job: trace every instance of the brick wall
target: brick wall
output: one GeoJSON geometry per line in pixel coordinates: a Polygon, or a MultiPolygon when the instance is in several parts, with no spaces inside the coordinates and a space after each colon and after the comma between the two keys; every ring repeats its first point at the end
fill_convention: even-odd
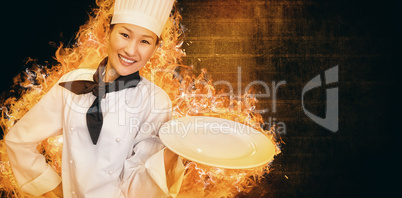
{"type": "MultiPolygon", "coordinates": [[[[286,144],[282,148],[282,154],[275,159],[272,171],[259,187],[244,197],[258,197],[265,192],[265,197],[319,197],[360,196],[386,193],[391,191],[382,189],[372,190],[377,185],[368,181],[372,179],[388,180],[387,172],[377,172],[373,169],[386,167],[377,164],[386,162],[391,149],[385,154],[378,148],[386,146],[392,148],[391,140],[395,133],[384,122],[389,122],[390,99],[387,99],[392,77],[389,67],[394,53],[392,46],[390,21],[384,22],[389,6],[380,6],[369,2],[277,0],[225,0],[221,1],[203,0],[178,1],[182,9],[183,23],[188,30],[184,47],[187,53],[184,64],[193,65],[196,71],[206,68],[215,81],[226,80],[232,84],[236,95],[241,90],[242,94],[249,83],[259,80],[270,86],[270,98],[259,98],[258,109],[268,109],[268,112],[262,114],[266,122],[275,119],[277,123],[283,123],[287,128],[281,135],[286,144]],[[339,64],[339,82],[331,87],[339,87],[339,130],[334,133],[318,125],[306,116],[301,105],[301,97],[302,89],[310,79],[339,64]],[[273,112],[272,89],[272,81],[277,84],[282,81],[287,81],[276,90],[276,112],[273,112]],[[239,67],[241,68],[241,84],[238,83],[239,67]]],[[[325,88],[319,88],[305,95],[305,105],[308,110],[322,117],[325,117],[325,88]]],[[[262,86],[256,86],[257,92],[266,93],[262,86]]],[[[381,185],[381,188],[389,188],[389,185],[381,185]]]]}

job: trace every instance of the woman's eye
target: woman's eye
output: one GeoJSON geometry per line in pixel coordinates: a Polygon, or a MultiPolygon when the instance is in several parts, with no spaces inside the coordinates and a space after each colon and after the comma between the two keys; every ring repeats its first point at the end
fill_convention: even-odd
{"type": "Polygon", "coordinates": [[[146,40],[142,40],[141,42],[145,44],[150,44],[150,42],[146,40]]]}
{"type": "Polygon", "coordinates": [[[123,37],[128,38],[130,36],[128,34],[124,33],[120,33],[123,37]]]}

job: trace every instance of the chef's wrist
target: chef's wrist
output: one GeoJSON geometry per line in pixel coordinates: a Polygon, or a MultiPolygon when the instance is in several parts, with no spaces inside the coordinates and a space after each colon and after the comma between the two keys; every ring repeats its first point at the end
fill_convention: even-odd
{"type": "Polygon", "coordinates": [[[170,170],[177,160],[178,157],[179,156],[167,148],[165,148],[164,151],[164,159],[165,169],[166,171],[170,170]]]}

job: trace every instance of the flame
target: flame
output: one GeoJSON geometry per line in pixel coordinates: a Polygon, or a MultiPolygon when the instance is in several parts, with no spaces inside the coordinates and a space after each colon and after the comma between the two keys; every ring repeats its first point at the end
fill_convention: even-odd
{"type": "MultiPolygon", "coordinates": [[[[161,36],[163,41],[161,46],[150,60],[140,71],[141,75],[165,90],[171,98],[173,105],[173,118],[198,115],[218,117],[239,122],[250,126],[267,135],[271,140],[277,144],[276,154],[280,153],[279,145],[282,141],[275,134],[273,130],[267,131],[262,128],[263,119],[260,114],[253,113],[257,100],[248,94],[236,99],[222,90],[216,90],[206,70],[202,69],[200,75],[192,74],[192,67],[180,64],[185,54],[181,48],[184,38],[183,28],[180,24],[181,17],[176,6],[161,36]]],[[[2,100],[0,124],[5,134],[31,107],[37,103],[40,99],[58,80],[61,76],[77,68],[87,67],[96,68],[100,60],[106,56],[108,39],[109,23],[113,10],[113,0],[96,0],[98,7],[93,9],[89,20],[81,26],[76,36],[76,42],[73,46],[65,47],[61,44],[56,53],[56,60],[60,63],[50,68],[36,64],[35,60],[29,58],[26,64],[34,65],[14,78],[14,86],[13,90],[18,89],[10,97],[2,100]]],[[[243,170],[235,170],[218,168],[195,163],[184,159],[186,170],[184,180],[178,197],[233,197],[242,192],[247,193],[258,184],[259,179],[269,172],[269,164],[251,169],[243,170]]],[[[11,170],[6,151],[4,140],[0,140],[0,196],[5,197],[31,197],[19,189],[11,170]]],[[[57,173],[61,174],[61,164],[62,136],[57,136],[46,139],[37,147],[46,158],[48,163],[55,169],[57,173]]],[[[49,193],[41,197],[52,197],[49,193]]]]}

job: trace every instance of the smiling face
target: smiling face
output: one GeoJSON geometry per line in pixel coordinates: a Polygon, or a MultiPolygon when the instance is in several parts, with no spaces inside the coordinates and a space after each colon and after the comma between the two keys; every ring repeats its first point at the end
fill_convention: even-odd
{"type": "Polygon", "coordinates": [[[149,30],[135,25],[129,24],[117,24],[112,28],[109,39],[108,52],[108,62],[106,66],[106,70],[105,81],[109,82],[113,81],[120,76],[124,76],[129,75],[136,72],[142,68],[147,62],[151,57],[156,50],[156,45],[158,41],[156,34],[149,30]]]}

